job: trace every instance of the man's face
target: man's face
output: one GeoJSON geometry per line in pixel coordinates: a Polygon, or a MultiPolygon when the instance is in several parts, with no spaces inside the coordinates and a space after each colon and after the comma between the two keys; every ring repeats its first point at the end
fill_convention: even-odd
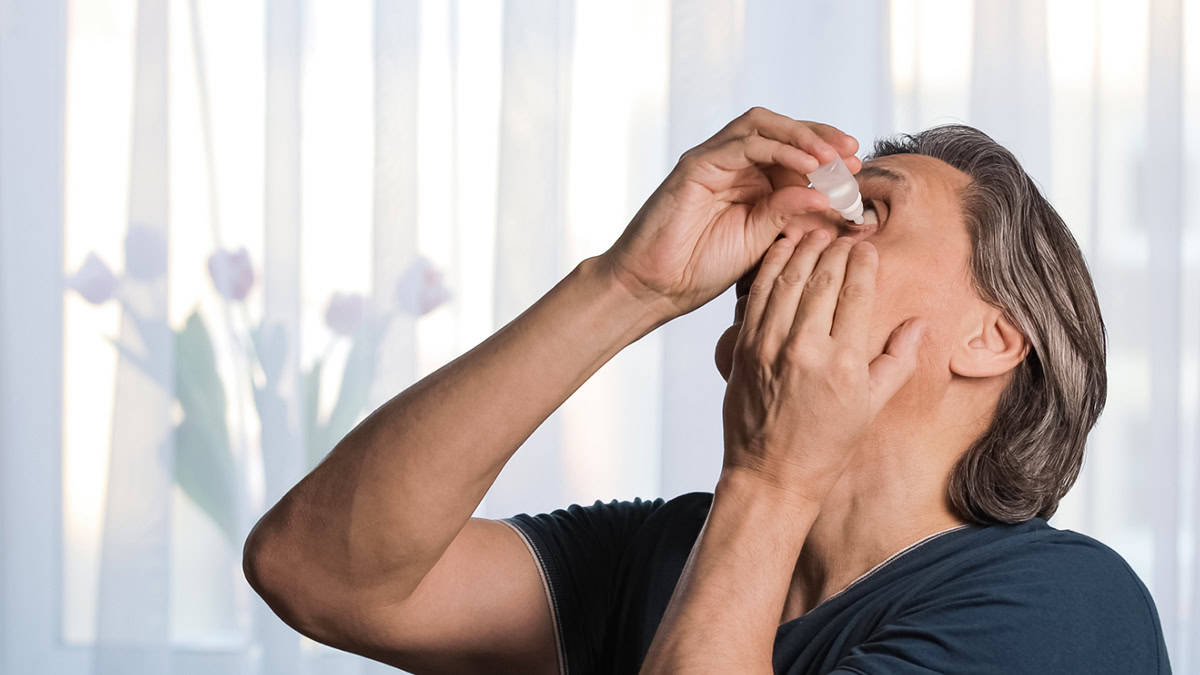
{"type": "MultiPolygon", "coordinates": [[[[962,322],[969,304],[981,302],[971,284],[968,266],[971,245],[961,209],[961,192],[971,181],[966,174],[940,160],[923,155],[899,154],[869,160],[857,175],[868,222],[874,209],[877,222],[859,231],[844,229],[845,222],[833,210],[796,217],[782,231],[794,241],[810,230],[824,228],[836,234],[871,240],[879,252],[874,311],[868,343],[872,359],[882,352],[891,332],[909,317],[922,316],[928,321],[915,379],[938,374],[927,372],[934,368],[945,373],[952,349],[966,327],[962,322]]],[[[715,356],[717,368],[727,382],[732,368],[732,354],[740,328],[749,287],[758,271],[757,264],[738,283],[734,322],[718,339],[715,356]]],[[[772,175],[776,188],[786,184],[809,184],[803,176],[791,172],[772,175]]]]}

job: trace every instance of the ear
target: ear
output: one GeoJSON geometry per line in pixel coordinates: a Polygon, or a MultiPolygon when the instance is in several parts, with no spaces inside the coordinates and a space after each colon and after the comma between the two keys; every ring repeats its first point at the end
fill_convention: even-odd
{"type": "Polygon", "coordinates": [[[1011,370],[1024,360],[1030,348],[1029,342],[1020,330],[1006,319],[1002,311],[989,305],[983,305],[982,309],[965,317],[963,339],[954,349],[949,365],[952,372],[960,376],[980,378],[1001,375],[1011,370]]]}

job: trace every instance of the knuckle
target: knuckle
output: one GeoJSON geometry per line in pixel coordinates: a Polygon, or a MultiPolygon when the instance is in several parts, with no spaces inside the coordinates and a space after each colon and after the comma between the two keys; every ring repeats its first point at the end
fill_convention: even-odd
{"type": "Polygon", "coordinates": [[[846,349],[839,349],[834,355],[832,359],[832,365],[835,371],[840,374],[846,374],[855,372],[860,367],[859,358],[852,350],[846,349]]]}
{"type": "Polygon", "coordinates": [[[831,241],[827,230],[821,234],[825,234],[824,238],[817,236],[809,236],[805,238],[804,243],[810,250],[819,252],[825,250],[831,241]]]}
{"type": "Polygon", "coordinates": [[[820,291],[826,289],[831,286],[834,280],[833,274],[828,270],[822,269],[818,269],[811,274],[805,284],[805,290],[820,291]]]}
{"type": "Polygon", "coordinates": [[[740,355],[741,362],[746,366],[750,367],[752,371],[758,373],[772,361],[766,344],[760,339],[755,339],[743,345],[740,355]]]}
{"type": "Polygon", "coordinates": [[[790,339],[785,347],[784,356],[788,362],[790,367],[806,372],[814,372],[822,366],[822,358],[818,351],[802,340],[798,339],[790,339]]]}
{"type": "Polygon", "coordinates": [[[744,116],[750,119],[754,119],[762,117],[767,111],[764,107],[756,105],[749,108],[744,114],[744,116]]]}
{"type": "Polygon", "coordinates": [[[767,254],[772,262],[786,262],[791,256],[795,246],[794,242],[785,238],[775,241],[768,250],[767,254]]]}
{"type": "Polygon", "coordinates": [[[765,369],[774,361],[774,355],[769,345],[764,341],[759,341],[755,346],[753,357],[754,363],[761,369],[765,369]]]}
{"type": "Polygon", "coordinates": [[[790,289],[803,286],[806,280],[795,271],[791,270],[785,268],[775,279],[775,285],[782,288],[790,289]]]}
{"type": "Polygon", "coordinates": [[[774,282],[763,279],[756,279],[751,283],[750,290],[750,294],[758,297],[770,294],[774,282]]]}
{"type": "Polygon", "coordinates": [[[841,301],[859,301],[864,300],[870,297],[870,291],[865,285],[858,283],[848,283],[843,285],[839,295],[841,301]]]}
{"type": "Polygon", "coordinates": [[[699,148],[693,148],[680,155],[679,159],[677,162],[677,167],[681,172],[686,173],[693,171],[698,160],[699,148]]]}

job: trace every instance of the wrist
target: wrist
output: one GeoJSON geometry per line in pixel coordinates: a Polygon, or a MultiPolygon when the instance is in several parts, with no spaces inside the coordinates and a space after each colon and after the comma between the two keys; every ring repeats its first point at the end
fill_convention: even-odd
{"type": "Polygon", "coordinates": [[[586,259],[581,263],[581,267],[586,266],[589,274],[627,299],[638,306],[644,308],[648,315],[654,318],[656,327],[663,324],[679,315],[677,308],[663,295],[622,274],[621,269],[604,253],[586,259]]]}
{"type": "Polygon", "coordinates": [[[799,493],[765,475],[743,468],[723,467],[713,495],[723,494],[751,509],[771,513],[786,520],[812,523],[820,512],[820,502],[799,493]]]}

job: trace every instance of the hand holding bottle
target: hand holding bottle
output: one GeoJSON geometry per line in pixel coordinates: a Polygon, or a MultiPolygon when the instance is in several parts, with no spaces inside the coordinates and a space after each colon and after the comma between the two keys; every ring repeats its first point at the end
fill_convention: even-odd
{"type": "Polygon", "coordinates": [[[615,243],[598,257],[619,282],[647,303],[661,303],[672,317],[691,312],[726,290],[759,261],[790,218],[831,208],[829,198],[809,186],[808,174],[841,157],[852,174],[862,167],[857,157],[858,141],[832,126],[808,121],[798,121],[757,106],[729,123],[713,137],[684,153],[674,169],[641,208],[615,243]]]}

